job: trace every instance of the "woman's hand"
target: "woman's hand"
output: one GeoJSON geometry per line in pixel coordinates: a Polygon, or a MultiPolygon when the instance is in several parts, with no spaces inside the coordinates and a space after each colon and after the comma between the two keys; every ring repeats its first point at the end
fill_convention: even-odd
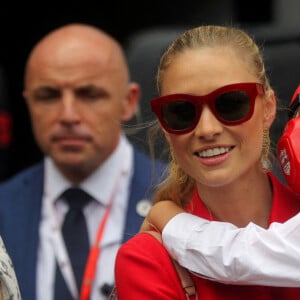
{"type": "Polygon", "coordinates": [[[177,204],[170,200],[163,200],[165,201],[160,201],[154,204],[150,210],[142,225],[140,229],[140,231],[145,231],[156,230],[154,231],[162,232],[163,229],[168,222],[176,215],[180,213],[185,212],[183,208],[177,205],[177,204]]]}

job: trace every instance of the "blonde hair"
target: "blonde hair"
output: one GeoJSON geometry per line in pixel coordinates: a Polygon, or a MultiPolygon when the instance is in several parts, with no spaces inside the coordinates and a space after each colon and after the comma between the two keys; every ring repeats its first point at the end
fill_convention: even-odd
{"type": "MultiPolygon", "coordinates": [[[[165,72],[176,58],[176,56],[188,50],[201,48],[226,47],[233,49],[236,54],[245,61],[246,65],[251,73],[257,77],[257,82],[263,84],[265,91],[271,90],[270,85],[267,77],[263,59],[258,46],[252,38],[244,31],[238,28],[222,26],[206,25],[208,26],[201,26],[188,30],[181,35],[170,45],[161,58],[157,74],[157,89],[159,94],[161,94],[165,72]]],[[[177,163],[172,153],[172,148],[170,154],[170,163],[168,176],[157,188],[154,198],[154,202],[168,199],[173,201],[184,207],[191,195],[195,187],[195,183],[194,179],[184,172],[177,163]]]]}

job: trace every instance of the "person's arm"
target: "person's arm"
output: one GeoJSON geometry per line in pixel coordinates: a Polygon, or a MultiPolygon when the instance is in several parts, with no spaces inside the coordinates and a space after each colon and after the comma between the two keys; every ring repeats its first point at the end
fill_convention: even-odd
{"type": "Polygon", "coordinates": [[[163,242],[171,255],[183,266],[200,276],[210,277],[211,279],[226,283],[297,287],[300,287],[300,214],[282,224],[273,222],[268,231],[252,223],[244,228],[239,228],[229,223],[215,221],[211,222],[187,213],[170,201],[163,201],[154,205],[142,227],[142,231],[150,226],[154,226],[162,232],[163,242]]]}

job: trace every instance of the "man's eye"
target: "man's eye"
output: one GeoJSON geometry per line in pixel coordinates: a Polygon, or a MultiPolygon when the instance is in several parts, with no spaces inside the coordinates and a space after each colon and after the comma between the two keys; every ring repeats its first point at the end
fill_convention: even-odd
{"type": "Polygon", "coordinates": [[[81,98],[92,99],[96,99],[100,97],[101,95],[98,93],[93,91],[91,92],[84,92],[79,94],[79,95],[81,98]]]}
{"type": "Polygon", "coordinates": [[[36,95],[34,98],[38,101],[50,101],[54,99],[55,99],[57,98],[52,95],[36,95]]]}
{"type": "Polygon", "coordinates": [[[108,96],[107,92],[97,89],[81,89],[76,92],[78,98],[88,100],[95,100],[105,98],[109,97],[108,96]]]}
{"type": "Polygon", "coordinates": [[[40,90],[35,92],[34,91],[33,97],[36,101],[47,102],[55,100],[59,98],[60,97],[60,93],[58,91],[50,90],[40,90]]]}

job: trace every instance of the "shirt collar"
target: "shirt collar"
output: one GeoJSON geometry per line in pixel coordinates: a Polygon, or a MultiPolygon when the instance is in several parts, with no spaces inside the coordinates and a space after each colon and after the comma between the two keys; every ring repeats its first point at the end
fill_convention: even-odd
{"type": "MultiPolygon", "coordinates": [[[[116,148],[109,158],[94,172],[79,185],[96,200],[107,206],[111,197],[117,188],[117,183],[121,176],[132,176],[133,156],[133,148],[124,135],[122,135],[116,148]]],[[[46,193],[51,202],[56,200],[64,191],[73,184],[61,174],[54,163],[54,161],[49,157],[45,157],[45,180],[44,184],[46,193]]]]}

